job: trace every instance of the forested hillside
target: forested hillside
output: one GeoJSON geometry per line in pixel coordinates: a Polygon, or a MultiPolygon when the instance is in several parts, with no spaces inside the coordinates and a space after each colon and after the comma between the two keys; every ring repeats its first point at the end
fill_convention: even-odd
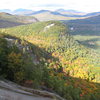
{"type": "Polygon", "coordinates": [[[100,52],[100,15],[96,16],[84,19],[75,20],[67,21],[68,22],[64,21],[63,22],[67,25],[68,25],[70,33],[71,34],[72,34],[75,39],[76,40],[80,43],[87,47],[97,51],[100,52]]]}
{"type": "Polygon", "coordinates": [[[56,21],[48,21],[46,22],[39,22],[32,24],[14,27],[12,28],[0,29],[1,34],[0,39],[1,42],[0,47],[0,56],[2,56],[0,59],[0,74],[4,77],[8,79],[16,82],[22,85],[27,86],[34,88],[44,89],[49,91],[58,93],[59,95],[63,97],[67,100],[99,100],[100,98],[100,67],[99,60],[100,62],[100,57],[97,52],[91,49],[84,46],[78,42],[74,40],[74,39],[70,34],[68,29],[66,25],[60,22],[56,21]],[[8,73],[12,73],[12,75],[10,74],[8,73]]]}

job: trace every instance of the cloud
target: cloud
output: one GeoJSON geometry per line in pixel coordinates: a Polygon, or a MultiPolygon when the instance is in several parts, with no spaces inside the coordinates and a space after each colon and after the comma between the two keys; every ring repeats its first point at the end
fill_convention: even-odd
{"type": "Polygon", "coordinates": [[[64,7],[66,5],[60,4],[46,4],[42,5],[37,5],[40,7],[64,7]]]}
{"type": "Polygon", "coordinates": [[[100,9],[100,1],[98,0],[1,0],[0,3],[0,9],[10,9],[15,10],[13,9],[23,8],[36,10],[41,9],[57,9],[61,8],[68,9],[72,9],[82,11],[99,11],[100,9]]]}
{"type": "Polygon", "coordinates": [[[65,7],[67,5],[59,4],[41,4],[35,5],[31,4],[29,7],[30,9],[39,10],[44,9],[49,10],[53,10],[65,7]]]}

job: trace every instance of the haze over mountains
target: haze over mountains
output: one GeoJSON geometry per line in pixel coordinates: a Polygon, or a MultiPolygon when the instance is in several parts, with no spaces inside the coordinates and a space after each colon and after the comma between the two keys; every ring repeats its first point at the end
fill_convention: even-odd
{"type": "Polygon", "coordinates": [[[33,16],[40,20],[40,21],[55,20],[66,20],[77,19],[90,17],[100,15],[100,12],[87,13],[79,11],[73,10],[58,9],[54,11],[47,10],[43,10],[33,11],[33,10],[18,8],[20,9],[17,9],[13,11],[12,11],[8,9],[1,9],[0,12],[2,12],[9,13],[15,15],[20,15],[33,16]]]}
{"type": "MultiPolygon", "coordinates": [[[[35,12],[39,12],[40,13],[46,11],[51,11],[49,10],[41,10],[35,11],[34,9],[34,11],[30,9],[26,9],[21,8],[14,10],[13,11],[9,9],[1,9],[0,12],[4,12],[14,14],[22,14],[20,13],[25,14],[29,14],[27,13],[31,14],[35,12]]],[[[69,14],[68,13],[72,14],[71,13],[76,15],[77,14],[83,14],[83,15],[87,13],[77,11],[75,10],[68,10],[62,9],[58,9],[54,11],[51,12],[56,12],[64,14],[63,13],[69,14]]]]}
{"type": "Polygon", "coordinates": [[[87,13],[78,11],[72,10],[59,9],[54,11],[47,10],[43,10],[35,11],[27,9],[23,9],[19,8],[21,9],[17,9],[13,11],[12,11],[8,9],[4,9],[0,10],[1,14],[0,12],[0,28],[16,26],[25,24],[29,23],[38,22],[36,21],[41,21],[58,20],[64,20],[64,23],[66,23],[70,26],[68,27],[72,27],[75,29],[72,32],[72,34],[90,34],[88,33],[93,34],[97,34],[97,31],[99,36],[99,34],[100,28],[99,30],[100,22],[100,12],[87,13]]]}
{"type": "Polygon", "coordinates": [[[84,35],[89,34],[93,35],[97,34],[99,35],[100,30],[99,26],[100,28],[100,12],[88,13],[81,12],[73,10],[57,9],[59,10],[52,11],[48,10],[44,10],[34,11],[26,9],[19,9],[12,11],[8,9],[2,9],[4,10],[0,10],[1,14],[0,12],[0,28],[10,27],[15,26],[31,23],[39,21],[57,20],[64,20],[64,23],[68,24],[70,28],[73,28],[73,30],[71,30],[71,33],[74,34],[83,34],[81,35],[86,34],[84,35]]]}

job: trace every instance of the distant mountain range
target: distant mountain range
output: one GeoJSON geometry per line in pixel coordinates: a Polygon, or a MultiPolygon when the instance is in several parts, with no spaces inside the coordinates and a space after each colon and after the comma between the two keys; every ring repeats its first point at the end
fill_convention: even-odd
{"type": "Polygon", "coordinates": [[[73,10],[71,10],[59,9],[55,11],[45,10],[34,11],[26,9],[19,9],[12,11],[8,9],[2,9],[4,10],[0,10],[1,14],[0,12],[0,27],[7,27],[11,25],[12,26],[21,25],[29,23],[31,23],[39,21],[57,20],[61,20],[63,21],[64,19],[65,23],[66,23],[70,25],[70,27],[74,27],[76,31],[77,29],[78,31],[76,33],[74,32],[75,35],[79,30],[82,30],[82,32],[80,32],[80,35],[83,31],[84,32],[84,31],[83,27],[90,31],[89,29],[89,27],[92,31],[93,29],[93,32],[90,33],[94,33],[93,34],[97,32],[98,29],[99,31],[100,17],[100,12],[86,13],[73,10]],[[90,26],[92,27],[93,25],[93,28],[91,29],[90,26]],[[95,29],[96,32],[94,32],[95,29]]]}
{"type": "Polygon", "coordinates": [[[12,13],[12,11],[8,9],[0,9],[0,12],[11,13],[12,13]]]}
{"type": "Polygon", "coordinates": [[[77,19],[90,17],[100,15],[100,12],[87,13],[74,10],[70,10],[60,9],[54,11],[46,10],[32,11],[34,10],[25,9],[19,8],[21,9],[17,9],[13,11],[12,11],[8,9],[4,9],[0,10],[0,12],[4,12],[9,13],[15,15],[22,15],[33,16],[40,20],[40,21],[53,20],[64,20],[77,19]]]}
{"type": "Polygon", "coordinates": [[[19,8],[20,9],[12,10],[14,11],[7,9],[1,9],[0,12],[3,12],[13,14],[19,15],[23,15],[34,12],[31,10],[19,8]]]}
{"type": "Polygon", "coordinates": [[[85,24],[100,24],[100,15],[96,15],[96,16],[89,17],[84,19],[71,20],[68,22],[72,23],[85,24]]]}

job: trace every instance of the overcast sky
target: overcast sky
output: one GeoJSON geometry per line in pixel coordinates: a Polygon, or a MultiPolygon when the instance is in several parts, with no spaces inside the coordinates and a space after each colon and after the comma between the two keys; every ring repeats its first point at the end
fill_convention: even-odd
{"type": "Polygon", "coordinates": [[[0,3],[0,9],[9,9],[14,10],[20,8],[30,9],[34,10],[45,9],[50,10],[54,10],[62,8],[67,9],[72,9],[85,12],[89,12],[100,11],[100,0],[1,0],[0,3]]]}

